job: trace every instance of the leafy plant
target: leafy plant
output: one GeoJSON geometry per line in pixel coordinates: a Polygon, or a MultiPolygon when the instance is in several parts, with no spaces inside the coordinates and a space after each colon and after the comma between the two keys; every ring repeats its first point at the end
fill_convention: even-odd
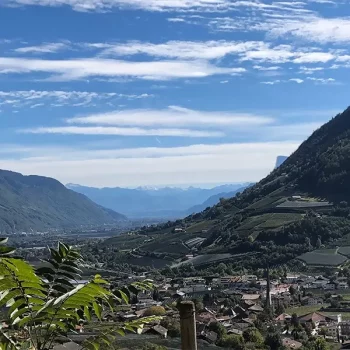
{"type": "MultiPolygon", "coordinates": [[[[0,349],[9,350],[18,349],[49,350],[59,340],[64,342],[68,337],[70,333],[75,332],[77,326],[96,320],[101,321],[104,310],[114,311],[116,305],[129,303],[131,295],[143,290],[149,290],[153,287],[151,281],[138,282],[114,291],[108,282],[98,275],[85,284],[77,284],[81,271],[79,267],[82,261],[82,257],[78,251],[60,242],[57,249],[50,249],[50,257],[46,262],[45,266],[36,270],[22,259],[9,256],[15,249],[4,246],[6,239],[0,239],[0,307],[7,307],[7,320],[11,329],[0,328],[0,349]]],[[[154,321],[157,317],[148,317],[130,322],[118,324],[103,329],[97,337],[92,337],[86,340],[83,345],[84,349],[98,350],[102,344],[109,345],[113,342],[116,335],[123,335],[127,332],[137,332],[146,323],[154,321]]]]}

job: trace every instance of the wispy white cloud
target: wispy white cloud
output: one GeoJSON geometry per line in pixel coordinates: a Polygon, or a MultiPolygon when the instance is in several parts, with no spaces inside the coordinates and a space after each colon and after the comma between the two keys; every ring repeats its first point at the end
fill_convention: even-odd
{"type": "Polygon", "coordinates": [[[274,71],[281,70],[282,67],[276,64],[294,63],[295,65],[316,63],[323,64],[336,60],[345,62],[348,55],[344,55],[344,50],[328,50],[312,47],[296,45],[276,45],[272,42],[256,41],[232,41],[220,40],[216,41],[170,41],[156,44],[148,42],[132,41],[121,43],[106,43],[82,44],[84,47],[94,45],[102,49],[97,53],[101,57],[127,57],[139,55],[141,58],[145,55],[156,58],[203,61],[212,61],[224,58],[231,55],[233,62],[243,62],[250,61],[254,63],[253,68],[260,71],[274,71]]]}
{"type": "Polygon", "coordinates": [[[316,63],[318,62],[325,63],[335,59],[335,57],[333,54],[325,52],[310,52],[306,53],[303,53],[298,57],[293,60],[294,63],[316,63]]]}
{"type": "Polygon", "coordinates": [[[295,83],[299,84],[303,83],[307,81],[311,81],[315,83],[316,84],[320,84],[324,85],[327,84],[336,85],[341,83],[339,82],[338,82],[333,78],[323,78],[307,77],[306,80],[298,78],[293,78],[286,80],[281,80],[279,79],[271,81],[265,81],[261,82],[262,84],[269,85],[273,85],[281,83],[295,82],[295,83]]]}
{"type": "Polygon", "coordinates": [[[273,85],[277,84],[281,82],[281,80],[277,79],[278,80],[268,81],[262,81],[261,84],[268,85],[273,85]]]}
{"type": "Polygon", "coordinates": [[[68,43],[64,43],[60,42],[62,43],[47,43],[36,46],[30,46],[22,47],[14,49],[14,52],[26,54],[28,53],[32,53],[36,54],[41,53],[39,54],[48,53],[56,53],[63,50],[67,49],[69,46],[66,44],[68,43]]]}
{"type": "Polygon", "coordinates": [[[268,66],[254,65],[253,68],[257,70],[264,71],[276,71],[282,68],[278,66],[268,66]]]}
{"type": "Polygon", "coordinates": [[[182,18],[178,18],[174,17],[172,18],[167,18],[167,21],[172,22],[179,23],[184,22],[186,21],[182,18]]]}
{"type": "Polygon", "coordinates": [[[64,120],[62,125],[46,127],[42,126],[17,131],[21,133],[75,135],[108,135],[131,136],[141,136],[152,137],[157,136],[199,138],[226,137],[233,138],[237,141],[251,139],[265,141],[279,141],[288,139],[293,140],[302,140],[313,132],[322,123],[308,123],[280,124],[276,119],[253,114],[218,112],[212,112],[194,111],[174,106],[164,110],[128,110],[117,113],[110,113],[71,118],[64,120]]]}
{"type": "Polygon", "coordinates": [[[314,72],[322,71],[326,68],[322,67],[307,67],[304,66],[300,67],[300,73],[310,75],[316,73],[314,72]]]}
{"type": "Polygon", "coordinates": [[[42,127],[18,130],[20,133],[41,134],[49,134],[72,135],[85,135],[126,136],[149,136],[184,137],[196,138],[217,137],[223,137],[225,133],[218,131],[212,131],[184,129],[146,129],[134,127],[134,128],[111,127],[97,126],[88,127],[72,126],[64,126],[62,127],[42,127]]]}
{"type": "Polygon", "coordinates": [[[65,5],[70,6],[75,10],[84,12],[93,11],[108,11],[114,8],[125,8],[140,9],[150,11],[162,11],[197,12],[201,11],[208,12],[222,12],[238,8],[239,7],[248,7],[257,10],[261,9],[265,10],[274,9],[282,9],[287,8],[296,9],[300,3],[295,3],[291,2],[270,4],[248,0],[239,1],[225,0],[3,0],[2,5],[5,6],[27,6],[31,5],[56,7],[65,5]]]}
{"type": "Polygon", "coordinates": [[[15,144],[1,144],[0,155],[14,155],[18,158],[23,159],[46,159],[54,161],[67,159],[76,160],[101,159],[122,158],[155,158],[177,156],[202,155],[209,154],[229,154],[236,151],[242,146],[249,152],[259,145],[263,147],[272,147],[278,145],[298,145],[298,142],[283,142],[231,143],[209,144],[194,144],[187,146],[165,147],[146,147],[124,148],[93,148],[88,144],[84,144],[84,147],[77,149],[71,146],[53,145],[47,145],[44,147],[27,146],[15,144]]]}
{"type": "Polygon", "coordinates": [[[103,59],[83,59],[61,60],[49,60],[5,57],[0,57],[0,73],[6,74],[13,73],[34,73],[38,72],[55,74],[49,78],[55,81],[66,81],[84,79],[91,77],[131,77],[149,80],[162,80],[182,78],[201,78],[213,75],[234,74],[239,74],[245,72],[245,69],[240,67],[236,68],[220,67],[205,61],[165,61],[143,62],[137,62],[103,59]]]}
{"type": "Polygon", "coordinates": [[[181,127],[188,126],[212,126],[218,128],[228,126],[253,126],[271,124],[274,120],[273,118],[259,115],[240,113],[234,113],[219,111],[210,112],[204,111],[197,111],[175,106],[171,106],[167,109],[161,110],[146,110],[148,109],[118,111],[110,113],[92,115],[68,119],[67,122],[71,124],[91,124],[104,125],[133,126],[137,125],[150,127],[151,126],[181,127]]]}
{"type": "MultiPolygon", "coordinates": [[[[307,47],[300,47],[297,49],[290,45],[282,45],[274,46],[268,43],[263,43],[260,47],[256,47],[252,50],[248,50],[240,54],[242,61],[252,61],[272,63],[292,63],[296,64],[315,63],[326,63],[332,60],[336,59],[337,56],[329,52],[316,51],[311,49],[307,47]]],[[[262,69],[260,65],[255,65],[254,68],[258,67],[258,68],[262,69]]]]}
{"type": "Polygon", "coordinates": [[[191,41],[171,41],[160,44],[155,44],[148,42],[133,41],[125,43],[111,45],[99,54],[103,56],[124,56],[144,54],[151,56],[168,58],[191,59],[205,59],[210,60],[224,57],[227,55],[240,53],[266,46],[265,42],[255,41],[249,41],[233,42],[221,40],[217,41],[199,41],[195,42],[191,41]]]}
{"type": "MultiPolygon", "coordinates": [[[[204,15],[206,14],[196,15],[187,14],[177,16],[176,18],[182,19],[187,23],[197,25],[206,25],[215,31],[224,31],[231,32],[235,31],[248,32],[265,32],[269,38],[283,37],[284,39],[293,38],[298,38],[307,42],[347,44],[350,40],[350,17],[346,16],[333,16],[328,15],[328,6],[349,6],[349,1],[309,0],[307,1],[281,1],[277,2],[263,1],[231,1],[231,8],[236,10],[237,15],[233,16],[222,15],[216,17],[204,15]],[[322,4],[324,16],[318,12],[313,3],[317,3],[322,4]]],[[[343,12],[348,13],[347,9],[343,12]]]]}
{"type": "Polygon", "coordinates": [[[92,104],[103,101],[114,102],[120,102],[121,99],[129,100],[144,99],[154,97],[154,95],[145,93],[143,94],[125,94],[113,92],[109,93],[80,91],[66,91],[54,90],[48,91],[28,90],[18,91],[0,91],[0,105],[8,105],[17,108],[30,107],[34,108],[34,105],[38,105],[42,106],[44,102],[51,107],[56,107],[69,106],[73,107],[80,106],[88,106],[92,104]]]}
{"type": "Polygon", "coordinates": [[[304,17],[287,20],[280,19],[269,25],[268,22],[265,27],[274,36],[284,36],[289,35],[289,36],[302,38],[303,40],[324,43],[348,43],[350,40],[350,18],[345,17],[333,18],[325,18],[315,15],[311,16],[304,16],[304,17]]]}
{"type": "Polygon", "coordinates": [[[304,80],[302,79],[296,78],[293,78],[289,79],[289,81],[294,82],[298,84],[300,84],[304,82],[304,80]]]}
{"type": "Polygon", "coordinates": [[[350,42],[350,19],[345,17],[324,18],[309,6],[315,2],[325,5],[338,5],[344,2],[326,0],[292,1],[281,1],[277,2],[248,0],[237,1],[229,0],[2,0],[1,6],[49,6],[53,7],[68,6],[77,11],[108,11],[119,8],[138,9],[149,11],[163,11],[189,13],[194,12],[199,14],[168,17],[168,22],[191,23],[200,24],[205,23],[215,30],[228,31],[263,31],[272,36],[288,36],[302,38],[302,40],[326,43],[330,42],[345,43],[350,42]],[[210,12],[219,14],[228,11],[235,11],[239,16],[211,17],[204,14],[210,12]]]}
{"type": "Polygon", "coordinates": [[[42,103],[36,103],[38,104],[34,104],[29,107],[32,108],[32,109],[44,106],[44,104],[42,103]]]}
{"type": "Polygon", "coordinates": [[[336,80],[333,78],[319,78],[311,77],[307,77],[306,79],[322,85],[335,84],[337,84],[336,80]]]}

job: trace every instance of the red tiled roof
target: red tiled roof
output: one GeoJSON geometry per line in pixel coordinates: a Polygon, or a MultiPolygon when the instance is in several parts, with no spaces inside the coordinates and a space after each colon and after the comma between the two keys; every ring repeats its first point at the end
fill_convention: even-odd
{"type": "Polygon", "coordinates": [[[284,313],[275,318],[276,321],[281,321],[290,320],[292,317],[288,314],[284,313]]]}
{"type": "Polygon", "coordinates": [[[300,321],[311,322],[317,322],[326,321],[327,318],[328,317],[322,314],[317,312],[313,312],[300,317],[299,318],[300,321]]]}
{"type": "Polygon", "coordinates": [[[286,338],[282,340],[283,344],[283,346],[287,347],[291,349],[298,349],[302,347],[302,343],[299,342],[289,338],[286,338]]]}

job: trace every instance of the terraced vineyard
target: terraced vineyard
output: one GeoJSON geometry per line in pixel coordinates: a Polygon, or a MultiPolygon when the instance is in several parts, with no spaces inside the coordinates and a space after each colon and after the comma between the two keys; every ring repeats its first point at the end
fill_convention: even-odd
{"type": "Polygon", "coordinates": [[[290,209],[297,209],[301,208],[303,209],[307,208],[310,209],[314,209],[328,207],[332,206],[332,204],[328,202],[322,201],[290,201],[288,200],[278,205],[277,208],[290,209]]]}
{"type": "Polygon", "coordinates": [[[204,254],[206,255],[201,255],[194,257],[194,258],[179,264],[178,265],[189,263],[193,264],[195,266],[208,265],[206,264],[217,263],[222,262],[229,259],[233,257],[233,255],[229,254],[204,254]]]}
{"type": "Polygon", "coordinates": [[[280,227],[280,226],[289,224],[293,222],[301,220],[304,216],[303,214],[295,213],[267,213],[269,214],[264,214],[250,217],[243,221],[242,223],[236,230],[256,238],[261,230],[268,229],[274,229],[280,227]]]}
{"type": "Polygon", "coordinates": [[[338,251],[338,253],[347,257],[350,258],[350,246],[343,246],[345,247],[340,247],[338,251]]]}
{"type": "Polygon", "coordinates": [[[343,264],[349,260],[345,256],[338,253],[338,249],[326,249],[322,250],[317,250],[303,254],[296,259],[300,260],[310,266],[330,266],[335,267],[339,266],[343,264]]]}

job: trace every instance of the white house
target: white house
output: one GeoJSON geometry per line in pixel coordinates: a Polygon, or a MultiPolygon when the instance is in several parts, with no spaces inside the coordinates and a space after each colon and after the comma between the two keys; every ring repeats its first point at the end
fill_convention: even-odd
{"type": "Polygon", "coordinates": [[[337,286],[337,289],[342,289],[340,290],[348,289],[349,287],[347,282],[339,282],[337,286]]]}

